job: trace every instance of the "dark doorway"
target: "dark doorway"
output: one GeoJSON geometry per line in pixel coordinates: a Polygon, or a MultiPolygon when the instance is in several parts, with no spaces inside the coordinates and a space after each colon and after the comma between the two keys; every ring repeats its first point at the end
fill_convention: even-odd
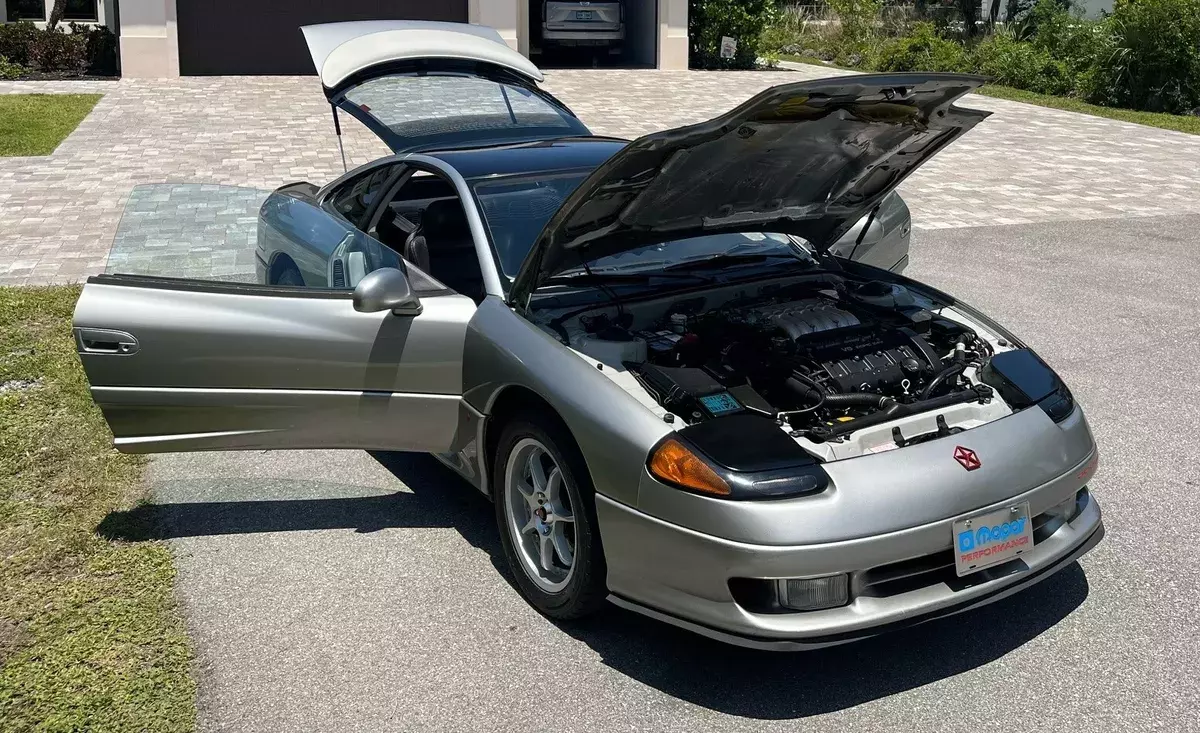
{"type": "Polygon", "coordinates": [[[177,0],[177,19],[180,71],[182,75],[304,75],[316,73],[299,28],[304,25],[340,21],[394,19],[466,22],[468,17],[467,0],[337,0],[290,0],[286,3],[257,0],[177,0]]]}
{"type": "Polygon", "coordinates": [[[528,7],[530,57],[541,68],[656,68],[658,54],[658,0],[593,0],[589,2],[570,0],[526,0],[528,7]]]}

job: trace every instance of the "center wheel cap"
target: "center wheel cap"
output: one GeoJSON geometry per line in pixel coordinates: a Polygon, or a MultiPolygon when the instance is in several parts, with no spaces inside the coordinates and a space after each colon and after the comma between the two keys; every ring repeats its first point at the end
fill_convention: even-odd
{"type": "Polygon", "coordinates": [[[540,507],[533,512],[537,515],[536,516],[543,521],[545,521],[547,516],[547,511],[542,507],[540,507]]]}

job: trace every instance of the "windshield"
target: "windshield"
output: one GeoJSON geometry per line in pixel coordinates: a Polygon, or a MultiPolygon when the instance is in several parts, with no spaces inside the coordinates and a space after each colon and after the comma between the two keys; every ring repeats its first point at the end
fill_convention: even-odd
{"type": "MultiPolygon", "coordinates": [[[[745,257],[752,259],[756,256],[774,257],[778,255],[788,255],[810,264],[817,264],[808,247],[799,239],[786,234],[749,232],[745,233],[725,233],[691,238],[641,247],[591,261],[588,266],[591,273],[627,273],[650,272],[723,257],[745,257]]],[[[565,270],[562,275],[583,271],[582,266],[565,270]]],[[[738,267],[738,263],[730,263],[730,267],[738,267]]]]}
{"type": "Polygon", "coordinates": [[[347,91],[344,95],[350,112],[367,122],[374,122],[373,128],[394,150],[415,148],[430,144],[484,144],[517,139],[531,139],[587,134],[587,129],[578,120],[530,89],[514,84],[502,83],[470,74],[437,73],[433,74],[398,74],[371,79],[347,91]]]}
{"type": "MultiPolygon", "coordinates": [[[[535,177],[473,180],[472,186],[490,234],[503,274],[510,279],[515,275],[547,222],[590,171],[574,171],[535,177]]],[[[588,264],[593,273],[614,272],[631,273],[648,272],[722,256],[791,255],[800,260],[815,264],[810,248],[800,239],[784,234],[751,232],[717,234],[645,246],[594,260],[588,264]]],[[[563,272],[567,274],[583,270],[577,267],[563,272]]]]}
{"type": "Polygon", "coordinates": [[[545,175],[534,178],[518,178],[484,179],[473,182],[472,186],[490,233],[503,273],[510,279],[515,275],[548,220],[591,171],[587,170],[545,175]]]}

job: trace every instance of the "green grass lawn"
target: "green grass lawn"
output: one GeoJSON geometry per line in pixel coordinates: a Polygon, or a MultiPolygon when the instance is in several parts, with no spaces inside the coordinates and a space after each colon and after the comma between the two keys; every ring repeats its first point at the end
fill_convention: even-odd
{"type": "Polygon", "coordinates": [[[92,403],[71,336],[71,316],[79,291],[77,287],[0,288],[0,731],[189,731],[195,724],[195,685],[190,673],[192,651],[172,591],[174,568],[169,549],[161,542],[121,542],[102,538],[94,529],[109,513],[131,508],[144,498],[141,459],[115,452],[103,416],[92,403]]]}
{"type": "MultiPolygon", "coordinates": [[[[1194,134],[1200,134],[1200,117],[1147,112],[1093,105],[1075,99],[1042,94],[992,84],[988,84],[978,89],[976,93],[997,98],[1027,103],[1052,108],[1194,134]]],[[[825,66],[831,68],[842,68],[824,62],[817,58],[797,56],[783,56],[784,60],[818,66],[825,66]]]]}
{"type": "Polygon", "coordinates": [[[37,94],[19,95],[0,95],[0,156],[31,156],[48,155],[73,131],[92,109],[102,95],[92,94],[73,94],[53,95],[37,94]]]}
{"type": "Polygon", "coordinates": [[[978,93],[988,96],[1113,119],[1194,134],[1200,134],[1200,117],[1147,112],[1094,105],[1074,99],[1041,94],[998,85],[987,84],[979,89],[978,93]]]}

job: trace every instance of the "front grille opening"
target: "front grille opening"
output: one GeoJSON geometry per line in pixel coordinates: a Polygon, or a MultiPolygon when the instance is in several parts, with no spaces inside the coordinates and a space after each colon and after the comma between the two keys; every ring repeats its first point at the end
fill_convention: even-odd
{"type": "MultiPolygon", "coordinates": [[[[953,548],[939,552],[870,569],[859,574],[857,596],[888,597],[902,594],[943,582],[956,591],[1012,574],[1028,567],[1020,557],[1007,562],[960,578],[956,575],[953,548]]],[[[1090,500],[1086,488],[1078,492],[1074,509],[1066,519],[1046,511],[1033,517],[1033,534],[1035,546],[1048,538],[1066,522],[1075,519],[1090,500]]]]}

